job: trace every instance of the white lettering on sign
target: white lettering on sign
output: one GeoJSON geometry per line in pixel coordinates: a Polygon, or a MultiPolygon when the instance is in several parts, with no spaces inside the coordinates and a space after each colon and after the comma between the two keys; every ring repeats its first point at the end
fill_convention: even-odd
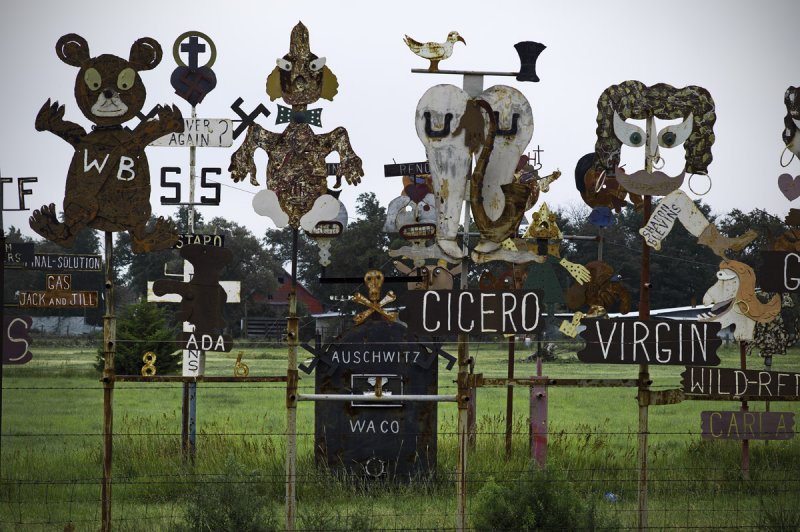
{"type": "Polygon", "coordinates": [[[800,288],[800,278],[796,277],[790,277],[788,271],[790,267],[790,261],[796,267],[800,261],[800,255],[793,253],[788,253],[784,258],[784,270],[783,268],[784,285],[787,291],[794,291],[800,288]]]}
{"type": "Polygon", "coordinates": [[[130,181],[134,179],[136,175],[133,169],[135,160],[124,155],[120,157],[120,162],[117,175],[118,180],[126,181],[130,181]]]}
{"type": "Polygon", "coordinates": [[[195,334],[191,333],[188,337],[185,347],[188,350],[220,351],[224,351],[225,349],[224,339],[222,335],[217,335],[216,338],[214,336],[206,334],[201,334],[199,343],[195,334]]]}
{"type": "Polygon", "coordinates": [[[353,433],[367,433],[398,434],[400,430],[399,421],[395,420],[384,420],[377,423],[372,420],[353,420],[349,420],[351,431],[353,433]]]}
{"type": "Polygon", "coordinates": [[[371,351],[367,350],[363,351],[338,350],[334,350],[331,356],[331,362],[338,364],[368,364],[373,363],[377,364],[384,363],[400,363],[415,364],[422,351],[385,351],[381,350],[371,351]]]}
{"type": "Polygon", "coordinates": [[[230,147],[233,143],[233,124],[231,119],[205,119],[199,118],[195,119],[185,118],[184,123],[184,131],[180,133],[173,133],[162,136],[149,144],[150,146],[171,147],[230,147]]]}
{"type": "Polygon", "coordinates": [[[109,155],[110,154],[106,154],[104,159],[102,163],[99,164],[97,160],[88,161],[88,150],[84,149],[84,173],[88,172],[90,169],[94,168],[98,173],[102,172],[105,165],[108,159],[109,155]]]}
{"type": "Polygon", "coordinates": [[[518,333],[534,331],[539,325],[540,310],[538,296],[535,291],[517,290],[487,291],[445,290],[426,290],[407,293],[406,320],[411,330],[435,334],[466,333],[518,333]],[[412,311],[408,309],[421,309],[421,311],[412,311]]]}

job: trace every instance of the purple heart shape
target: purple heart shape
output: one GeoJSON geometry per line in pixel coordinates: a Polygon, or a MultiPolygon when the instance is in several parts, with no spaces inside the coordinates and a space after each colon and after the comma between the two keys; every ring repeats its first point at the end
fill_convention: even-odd
{"type": "Polygon", "coordinates": [[[789,201],[792,201],[800,196],[800,176],[793,177],[789,174],[781,174],[778,179],[778,185],[780,190],[789,201]]]}

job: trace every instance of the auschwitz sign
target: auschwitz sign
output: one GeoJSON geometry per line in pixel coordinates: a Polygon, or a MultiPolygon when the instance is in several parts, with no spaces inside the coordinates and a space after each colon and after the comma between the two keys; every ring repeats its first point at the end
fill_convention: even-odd
{"type": "Polygon", "coordinates": [[[746,396],[753,399],[767,399],[779,397],[795,397],[800,396],[800,373],[777,372],[756,370],[747,370],[731,368],[687,367],[685,371],[681,373],[683,393],[706,395],[710,397],[732,396],[737,397],[746,396]]]}
{"type": "Polygon", "coordinates": [[[98,307],[98,291],[72,291],[72,282],[70,274],[47,274],[46,279],[46,289],[42,291],[19,291],[18,296],[20,308],[71,308],[98,307]]]}
{"type": "Polygon", "coordinates": [[[486,291],[476,290],[430,290],[426,291],[409,291],[406,296],[407,302],[404,319],[411,331],[436,335],[455,333],[497,333],[520,334],[536,331],[540,325],[540,308],[538,291],[520,290],[486,291]]]}
{"type": "Polygon", "coordinates": [[[701,434],[703,439],[712,440],[716,439],[735,440],[788,440],[794,436],[794,414],[789,412],[761,412],[739,411],[702,411],[701,416],[701,434]]]}
{"type": "Polygon", "coordinates": [[[173,132],[163,136],[150,143],[149,146],[168,147],[230,147],[233,143],[233,124],[231,119],[222,119],[184,118],[184,130],[180,133],[173,132]]]}
{"type": "Polygon", "coordinates": [[[212,235],[204,234],[183,233],[179,235],[179,239],[173,247],[175,249],[181,249],[183,246],[195,244],[219,247],[224,247],[225,243],[224,239],[224,235],[214,234],[212,235]]]}
{"type": "Polygon", "coordinates": [[[33,262],[34,258],[34,243],[5,243],[5,249],[4,264],[7,266],[18,266],[23,267],[27,263],[33,262]]]}
{"type": "Polygon", "coordinates": [[[430,165],[428,161],[424,161],[422,162],[403,163],[395,164],[390,164],[384,165],[384,173],[385,177],[405,176],[412,175],[431,174],[430,165]]]}
{"type": "Polygon", "coordinates": [[[32,339],[30,335],[30,331],[32,327],[32,318],[29,316],[4,316],[4,328],[5,334],[3,340],[2,364],[13,365],[19,365],[24,364],[31,360],[33,356],[29,349],[32,339]]]}
{"type": "Polygon", "coordinates": [[[32,270],[51,271],[102,271],[102,259],[100,255],[73,254],[43,254],[35,253],[32,262],[25,262],[25,268],[32,270]]]}
{"type": "Polygon", "coordinates": [[[760,287],[763,291],[770,292],[800,292],[800,254],[792,252],[778,251],[761,251],[762,262],[762,266],[757,273],[757,280],[760,287]]]}
{"type": "MultiPolygon", "coordinates": [[[[437,404],[433,402],[372,402],[356,401],[315,401],[315,458],[317,463],[363,478],[403,481],[436,471],[437,439],[437,404]]],[[[406,338],[407,329],[398,323],[370,319],[357,326],[316,355],[315,393],[369,396],[436,395],[438,388],[438,355],[420,344],[406,338]]]]}
{"type": "Polygon", "coordinates": [[[721,328],[721,324],[712,322],[680,321],[601,319],[584,319],[585,330],[581,332],[581,336],[586,342],[585,347],[577,353],[579,360],[590,363],[643,364],[672,365],[718,365],[720,360],[716,352],[722,341],[717,335],[721,328]]]}

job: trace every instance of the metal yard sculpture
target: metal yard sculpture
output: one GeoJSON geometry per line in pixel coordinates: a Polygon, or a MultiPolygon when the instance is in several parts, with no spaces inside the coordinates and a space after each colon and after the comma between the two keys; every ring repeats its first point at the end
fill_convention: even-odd
{"type": "Polygon", "coordinates": [[[158,219],[153,229],[148,232],[146,225],[151,215],[149,166],[144,149],[149,143],[166,134],[183,131],[184,124],[180,111],[174,106],[157,106],[154,120],[141,121],[132,131],[123,127],[124,123],[137,116],[144,106],[146,91],[138,72],[155,68],[161,61],[162,51],[158,42],[148,36],[138,40],[132,45],[128,60],[109,54],[91,57],[87,41],[76,33],[60,37],[56,45],[56,53],[62,61],[79,69],[75,86],[75,97],[79,108],[94,125],[89,133],[77,124],[64,120],[65,106],[48,100],[38,113],[35,124],[37,131],[49,131],[68,142],[75,150],[66,181],[63,223],[58,220],[54,203],[36,210],[30,218],[30,227],[45,238],[63,246],[72,247],[77,234],[86,227],[109,232],[128,231],[132,238],[132,250],[137,253],[171,248],[178,238],[176,227],[171,220],[158,219]]]}
{"type": "Polygon", "coordinates": [[[445,41],[441,43],[433,42],[422,43],[406,35],[404,38],[405,43],[413,53],[431,62],[427,71],[434,72],[438,71],[438,63],[448,58],[452,55],[454,44],[459,41],[466,45],[466,41],[461,37],[457,31],[451,31],[448,35],[445,41]]]}
{"type": "Polygon", "coordinates": [[[232,156],[229,169],[233,180],[237,183],[249,175],[251,184],[258,186],[254,156],[256,148],[264,149],[269,157],[266,175],[268,188],[257,193],[253,200],[253,207],[258,214],[270,217],[279,228],[288,225],[312,231],[318,222],[336,219],[340,209],[338,200],[327,193],[327,172],[325,158],[335,150],[340,157],[335,188],[340,187],[342,178],[352,185],[357,185],[363,175],[361,160],[352,149],[347,132],[342,126],[328,133],[318,135],[313,132],[310,125],[321,126],[321,110],[306,108],[320,98],[332,100],[337,92],[338,83],[335,76],[326,65],[326,59],[311,52],[308,29],[299,22],[291,32],[289,53],[277,60],[277,66],[267,78],[267,93],[272,101],[281,97],[292,109],[279,106],[277,123],[290,122],[282,133],[274,133],[254,124],[249,126],[245,140],[232,156]]]}
{"type": "MultiPolygon", "coordinates": [[[[785,91],[784,102],[786,109],[786,114],[784,118],[784,128],[782,137],[785,147],[781,155],[780,163],[782,167],[787,167],[795,157],[800,157],[800,87],[795,87],[791,86],[785,91]],[[787,163],[784,163],[784,155],[787,150],[792,154],[787,163]]],[[[778,181],[778,185],[781,191],[788,200],[792,201],[800,196],[800,176],[793,176],[787,173],[779,175],[778,181]]]]}
{"type": "Polygon", "coordinates": [[[715,139],[713,129],[716,118],[713,99],[705,88],[690,85],[679,90],[667,84],[657,84],[649,87],[638,81],[630,80],[609,87],[602,93],[598,101],[597,134],[594,167],[598,180],[614,178],[629,193],[642,195],[661,196],[679,188],[683,183],[686,173],[707,175],[707,170],[712,159],[711,148],[715,139]],[[635,148],[644,147],[648,158],[652,158],[654,166],[662,161],[660,149],[671,149],[684,144],[686,164],[683,172],[677,176],[670,176],[657,170],[644,169],[630,174],[618,168],[622,144],[635,148]],[[680,124],[670,125],[656,132],[654,118],[665,119],[684,119],[680,124]],[[646,119],[646,131],[633,124],[627,123],[629,119],[646,119]]]}
{"type": "Polygon", "coordinates": [[[631,300],[629,292],[620,282],[619,275],[615,275],[613,267],[603,261],[598,260],[589,262],[585,267],[589,272],[591,277],[587,283],[576,283],[570,286],[565,295],[565,301],[569,310],[576,311],[588,306],[587,318],[607,316],[608,312],[614,305],[618,304],[620,314],[627,314],[631,309],[631,300]]]}

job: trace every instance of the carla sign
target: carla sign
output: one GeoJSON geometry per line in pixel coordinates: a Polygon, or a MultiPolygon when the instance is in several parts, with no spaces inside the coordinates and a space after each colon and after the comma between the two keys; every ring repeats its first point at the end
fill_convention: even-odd
{"type": "Polygon", "coordinates": [[[520,290],[487,291],[475,290],[429,290],[427,291],[409,291],[406,296],[406,308],[403,318],[411,331],[436,335],[459,333],[501,333],[518,334],[531,333],[540,327],[540,308],[538,291],[520,290]]]}
{"type": "Polygon", "coordinates": [[[32,327],[32,318],[28,316],[15,317],[11,316],[4,316],[4,327],[5,333],[3,341],[2,364],[9,364],[19,365],[24,364],[31,360],[33,356],[29,349],[32,339],[29,333],[32,327]]]}
{"type": "Polygon", "coordinates": [[[731,440],[788,440],[794,436],[794,414],[789,412],[761,412],[739,411],[702,411],[701,416],[701,430],[702,438],[708,440],[720,439],[731,440]]]}
{"type": "Polygon", "coordinates": [[[707,395],[711,397],[726,396],[746,396],[753,399],[768,399],[778,397],[800,397],[800,373],[777,372],[756,370],[746,370],[731,368],[699,367],[688,367],[681,373],[683,393],[707,395]]]}
{"type": "Polygon", "coordinates": [[[757,273],[757,279],[759,286],[763,291],[770,292],[800,292],[800,254],[792,252],[778,251],[761,251],[762,262],[762,266],[757,273]]]}
{"type": "Polygon", "coordinates": [[[581,336],[586,342],[585,347],[577,353],[579,360],[590,363],[643,364],[672,365],[718,365],[720,360],[716,352],[721,345],[721,340],[717,335],[721,328],[720,323],[682,320],[678,321],[606,319],[584,319],[585,330],[581,332],[581,336]]]}

